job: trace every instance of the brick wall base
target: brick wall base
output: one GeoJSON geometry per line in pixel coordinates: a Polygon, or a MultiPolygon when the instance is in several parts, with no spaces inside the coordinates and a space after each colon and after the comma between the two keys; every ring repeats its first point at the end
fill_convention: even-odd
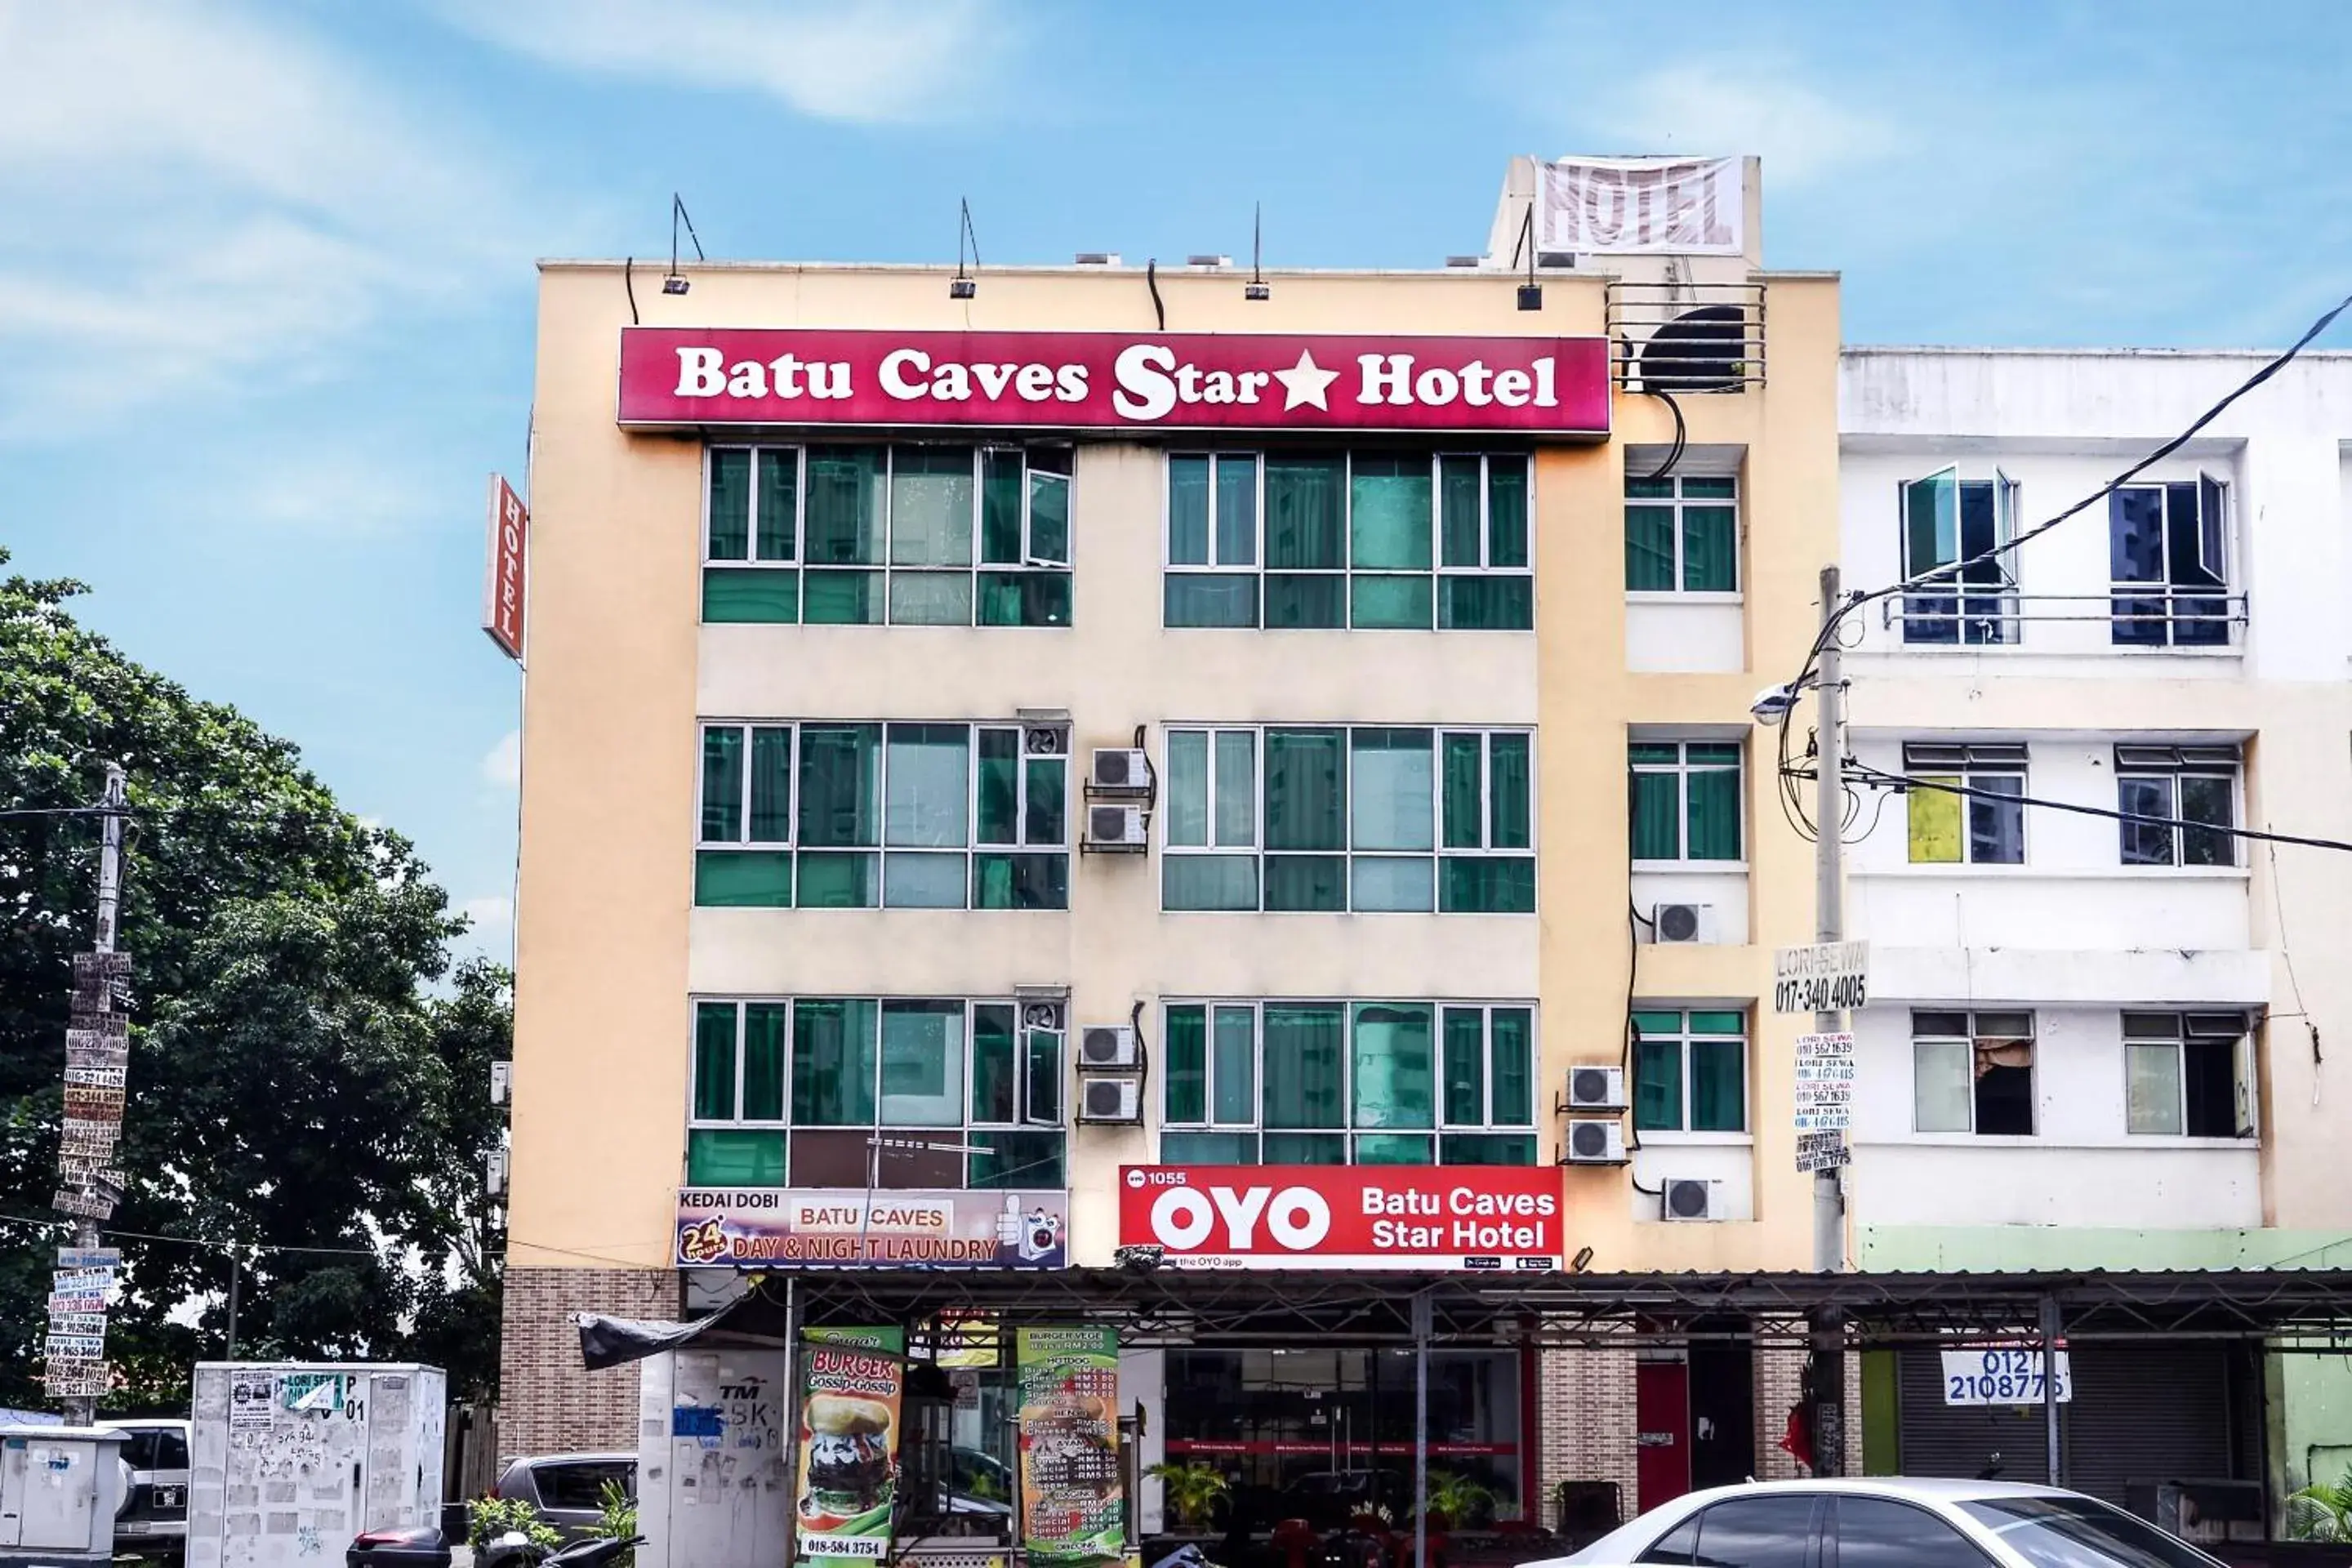
{"type": "Polygon", "coordinates": [[[578,1332],[569,1315],[578,1310],[643,1319],[675,1319],[678,1309],[677,1276],[671,1270],[509,1266],[505,1274],[498,1437],[501,1458],[572,1451],[634,1451],[637,1447],[639,1372],[634,1364],[591,1373],[582,1363],[578,1332]]]}
{"type": "Polygon", "coordinates": [[[1621,1517],[1630,1521],[1640,1510],[1636,1481],[1635,1357],[1633,1349],[1544,1349],[1538,1362],[1539,1443],[1537,1489],[1531,1511],[1537,1521],[1549,1526],[1557,1521],[1556,1489],[1562,1480],[1611,1480],[1619,1484],[1621,1517]]]}

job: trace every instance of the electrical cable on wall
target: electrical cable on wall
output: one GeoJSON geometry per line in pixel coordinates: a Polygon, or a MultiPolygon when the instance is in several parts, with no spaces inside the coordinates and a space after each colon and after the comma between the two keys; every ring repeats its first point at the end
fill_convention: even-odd
{"type": "Polygon", "coordinates": [[[1864,783],[1898,792],[1920,788],[1958,795],[2063,811],[2133,824],[2207,833],[2253,841],[2352,852],[2352,842],[2259,830],[2006,793],[1951,783],[1945,779],[1892,773],[1849,759],[1845,767],[1864,783]]]}

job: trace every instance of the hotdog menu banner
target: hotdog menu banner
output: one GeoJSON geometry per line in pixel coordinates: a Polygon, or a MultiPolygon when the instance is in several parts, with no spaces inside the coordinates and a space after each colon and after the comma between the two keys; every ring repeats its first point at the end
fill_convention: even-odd
{"type": "Polygon", "coordinates": [[[1032,1564],[1076,1564],[1118,1559],[1124,1555],[1124,1497],[1118,1457],[1118,1331],[1106,1327],[1022,1328],[1016,1331],[1016,1356],[1021,1400],[1017,1425],[1022,1492],[1021,1538],[1032,1564]]]}
{"type": "Polygon", "coordinates": [[[631,327],[622,331],[618,423],[649,428],[727,426],[975,426],[1045,429],[1409,431],[1604,437],[1611,427],[1608,353],[1604,338],[1464,336],[932,331],[631,327]]]}
{"type": "Polygon", "coordinates": [[[1559,1268],[1564,1243],[1562,1177],[1554,1166],[1128,1166],[1121,1169],[1119,1245],[1160,1247],[1167,1266],[1210,1268],[1402,1268],[1422,1270],[1546,1270],[1559,1268]]]}

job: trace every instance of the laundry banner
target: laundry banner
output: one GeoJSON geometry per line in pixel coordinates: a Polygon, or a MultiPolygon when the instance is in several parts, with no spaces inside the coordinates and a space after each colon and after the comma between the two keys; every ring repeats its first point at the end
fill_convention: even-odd
{"type": "Polygon", "coordinates": [[[1069,1194],[1061,1191],[898,1190],[760,1188],[685,1188],[679,1192],[673,1258],[677,1267],[886,1267],[913,1268],[1057,1268],[1066,1266],[1069,1194]]]}
{"type": "Polygon", "coordinates": [[[904,1335],[896,1328],[812,1328],[804,1330],[797,1434],[799,1486],[795,1521],[799,1558],[882,1562],[888,1555],[898,1479],[898,1448],[904,1382],[904,1335]]]}
{"type": "Polygon", "coordinates": [[[622,329],[617,421],[625,427],[677,428],[732,426],[971,426],[1024,429],[1171,429],[1490,432],[1604,437],[1611,428],[1608,341],[1600,337],[1129,333],[634,327],[622,329]]]}
{"type": "Polygon", "coordinates": [[[1121,1558],[1125,1549],[1125,1503],[1118,1457],[1118,1334],[1115,1329],[1090,1327],[1017,1329],[1016,1363],[1021,1402],[1018,1418],[1023,1544],[1033,1564],[1080,1564],[1121,1558]]]}
{"type": "Polygon", "coordinates": [[[1559,1267],[1564,1234],[1562,1175],[1558,1166],[1122,1166],[1118,1244],[1160,1249],[1161,1261],[1172,1267],[1212,1268],[1377,1268],[1544,1271],[1559,1267]]]}

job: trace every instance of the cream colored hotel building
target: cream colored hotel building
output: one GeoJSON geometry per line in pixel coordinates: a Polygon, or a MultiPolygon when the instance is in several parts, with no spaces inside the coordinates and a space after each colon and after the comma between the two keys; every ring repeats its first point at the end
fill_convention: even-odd
{"type": "MultiPolygon", "coordinates": [[[[1811,1181],[1792,1168],[1790,1019],[1770,1012],[1771,949],[1811,936],[1811,848],[1785,825],[1749,702],[1799,663],[1818,620],[1816,574],[1838,551],[1838,280],[1758,269],[1750,255],[1700,260],[1683,297],[1734,300],[1749,324],[1731,389],[1681,396],[1678,463],[1675,410],[1580,366],[1605,405],[1605,433],[1478,428],[1348,434],[1286,426],[1285,386],[1262,375],[1263,428],[1173,428],[1184,416],[1071,428],[847,427],[805,395],[806,420],[700,428],[691,416],[622,425],[614,394],[625,331],[740,330],[1108,334],[1187,350],[1196,334],[1307,339],[1598,340],[1642,308],[1603,271],[1546,266],[1524,308],[1521,273],[1498,267],[1296,271],[1214,266],[988,268],[966,298],[940,267],[711,263],[672,295],[647,268],[565,261],[542,266],[534,405],[511,1195],[501,1448],[517,1453],[633,1444],[635,1373],[582,1373],[567,1313],[676,1317],[682,1299],[672,1251],[681,1186],[1030,1186],[1066,1189],[1068,1262],[1112,1261],[1119,1166],[1160,1163],[1488,1162],[1556,1173],[1566,1247],[1594,1271],[1805,1268],[1811,1181]],[[954,1054],[928,1149],[876,1148],[871,1092],[821,1080],[882,1026],[954,1054]],[[1136,1020],[1150,1048],[1134,1124],[1079,1121],[1072,1058],[1032,1055],[1029,1005],[1043,996],[1064,1028],[1136,1020]],[[1577,1064],[1628,1066],[1648,1118],[1630,1163],[1562,1163],[1566,1072],[1577,1064]],[[1157,781],[1139,853],[1090,847],[1095,753],[1140,746],[1157,781]],[[1665,1223],[1655,1188],[1664,1175],[1713,1182],[1707,1223],[1665,1223]],[[1356,1064],[1349,1082],[1304,1083],[1282,1054],[1319,1049],[1356,1064]],[[1659,904],[1701,905],[1697,941],[1653,941],[1659,904]],[[1629,1002],[1649,1047],[1628,1063],[1629,1002]]],[[[1509,1490],[1630,1465],[1630,1376],[1589,1388],[1532,1363],[1497,1373],[1509,1490]],[[1611,1398],[1619,1453],[1570,1455],[1570,1407],[1611,1398]]],[[[1759,1352],[1755,1453],[1770,1464],[1792,1373],[1759,1352]]],[[[684,385],[737,374],[733,353],[670,360],[684,385]]],[[[1332,396],[1350,389],[1361,344],[1340,344],[1332,396]]]]}

